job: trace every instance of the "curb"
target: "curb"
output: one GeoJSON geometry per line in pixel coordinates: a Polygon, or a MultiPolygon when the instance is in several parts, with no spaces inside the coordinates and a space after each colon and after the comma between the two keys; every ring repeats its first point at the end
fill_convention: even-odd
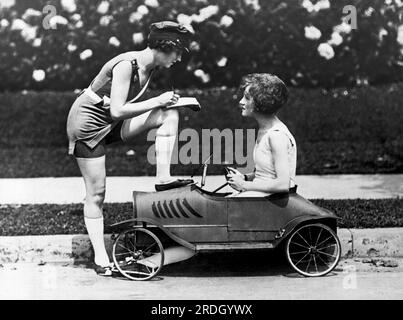
{"type": "MultiPolygon", "coordinates": [[[[43,263],[54,262],[69,263],[88,262],[93,260],[93,251],[88,236],[83,234],[75,234],[73,235],[56,235],[34,236],[6,236],[0,237],[0,264],[13,263],[43,263]]],[[[338,235],[341,243],[342,251],[342,258],[350,258],[355,257],[359,258],[390,257],[398,258],[403,256],[403,228],[380,228],[378,229],[338,229],[338,235]]],[[[110,256],[113,243],[109,234],[105,235],[105,245],[110,256]]]]}

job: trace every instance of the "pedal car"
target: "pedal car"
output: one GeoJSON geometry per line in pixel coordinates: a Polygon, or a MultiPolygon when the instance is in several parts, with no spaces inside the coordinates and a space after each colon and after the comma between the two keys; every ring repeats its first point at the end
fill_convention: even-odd
{"type": "Polygon", "coordinates": [[[227,197],[229,193],[218,193],[226,184],[213,191],[208,191],[203,188],[206,179],[207,165],[205,165],[200,187],[195,183],[184,187],[160,192],[133,192],[133,218],[111,225],[114,241],[112,254],[115,265],[121,274],[131,280],[149,280],[159,273],[164,263],[164,248],[172,244],[185,246],[198,252],[217,250],[262,249],[273,249],[284,245],[286,257],[291,267],[300,274],[307,277],[316,277],[325,275],[333,270],[340,260],[341,246],[337,234],[337,216],[329,210],[317,206],[305,199],[297,193],[296,187],[287,192],[257,198],[227,197]],[[160,258],[158,268],[140,268],[136,261],[157,254],[160,258]]]}

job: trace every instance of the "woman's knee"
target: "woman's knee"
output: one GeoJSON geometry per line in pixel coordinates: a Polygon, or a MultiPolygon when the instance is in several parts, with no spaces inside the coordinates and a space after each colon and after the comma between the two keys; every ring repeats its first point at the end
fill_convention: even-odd
{"type": "Polygon", "coordinates": [[[86,198],[86,202],[89,203],[99,206],[102,206],[105,198],[106,188],[105,189],[105,184],[101,183],[97,185],[93,185],[87,189],[86,198]]]}
{"type": "Polygon", "coordinates": [[[162,119],[161,120],[161,124],[157,132],[157,135],[174,135],[176,134],[179,122],[179,114],[177,109],[169,109],[163,111],[162,119]]]}

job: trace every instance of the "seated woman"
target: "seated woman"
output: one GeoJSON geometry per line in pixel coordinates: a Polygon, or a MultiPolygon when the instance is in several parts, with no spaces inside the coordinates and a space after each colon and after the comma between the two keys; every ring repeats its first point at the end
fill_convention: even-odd
{"type": "Polygon", "coordinates": [[[233,196],[250,197],[257,197],[266,196],[273,193],[286,192],[291,188],[295,186],[296,164],[297,151],[296,146],[295,139],[286,126],[276,115],[279,109],[287,102],[288,96],[288,90],[284,82],[274,75],[263,73],[254,73],[244,77],[241,84],[241,88],[243,91],[243,96],[239,103],[242,110],[242,116],[255,118],[259,126],[258,134],[253,154],[253,158],[255,163],[255,172],[243,175],[237,170],[230,168],[231,173],[226,176],[229,178],[229,185],[239,192],[233,196]]]}

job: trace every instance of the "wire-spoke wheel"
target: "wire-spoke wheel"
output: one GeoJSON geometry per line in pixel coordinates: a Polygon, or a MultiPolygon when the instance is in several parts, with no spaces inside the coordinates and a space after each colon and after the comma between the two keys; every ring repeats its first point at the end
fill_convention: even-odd
{"type": "Polygon", "coordinates": [[[134,228],[120,233],[113,245],[112,256],[116,267],[122,275],[131,280],[148,280],[156,276],[162,268],[164,261],[164,250],[161,242],[155,234],[148,230],[143,228],[134,228]],[[151,263],[144,263],[143,259],[153,256],[153,266],[150,266],[151,263]]]}
{"type": "Polygon", "coordinates": [[[311,277],[317,277],[325,275],[333,270],[339,262],[341,254],[341,246],[337,235],[332,229],[325,225],[317,223],[315,224],[304,225],[295,230],[288,239],[286,245],[286,253],[288,261],[293,269],[304,276],[311,277]]]}

